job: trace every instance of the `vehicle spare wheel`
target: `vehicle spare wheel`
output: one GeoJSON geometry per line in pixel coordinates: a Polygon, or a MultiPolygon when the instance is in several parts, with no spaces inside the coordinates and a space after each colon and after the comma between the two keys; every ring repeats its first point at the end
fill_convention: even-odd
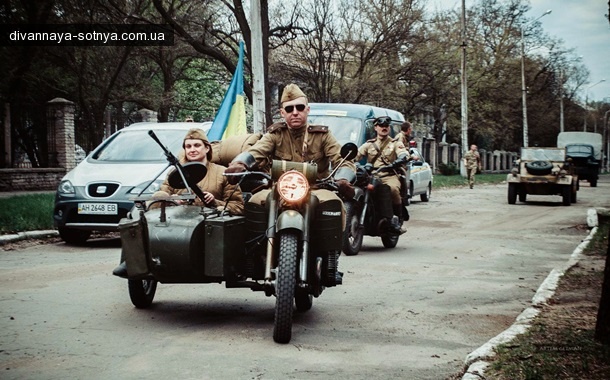
{"type": "Polygon", "coordinates": [[[547,161],[534,161],[530,162],[526,162],[525,166],[529,174],[536,175],[545,175],[550,174],[553,166],[551,162],[547,161]]]}

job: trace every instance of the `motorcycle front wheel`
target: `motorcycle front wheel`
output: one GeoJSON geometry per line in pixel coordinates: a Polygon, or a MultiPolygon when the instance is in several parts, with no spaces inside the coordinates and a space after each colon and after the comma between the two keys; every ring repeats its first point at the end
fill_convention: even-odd
{"type": "Polygon", "coordinates": [[[273,336],[274,341],[278,343],[287,343],[291,340],[293,309],[296,280],[296,274],[298,251],[298,239],[296,233],[292,232],[282,232],[279,236],[279,252],[278,265],[276,275],[276,286],[275,291],[276,295],[275,316],[273,336]]]}
{"type": "Polygon", "coordinates": [[[360,218],[358,205],[352,202],[345,202],[344,204],[346,212],[346,226],[343,235],[343,240],[342,249],[345,254],[349,256],[358,254],[362,247],[364,233],[364,229],[359,227],[359,220],[360,218]]]}

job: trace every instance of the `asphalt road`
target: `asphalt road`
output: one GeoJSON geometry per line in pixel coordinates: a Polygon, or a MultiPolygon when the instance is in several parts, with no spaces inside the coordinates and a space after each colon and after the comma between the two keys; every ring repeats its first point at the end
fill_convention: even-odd
{"type": "Polygon", "coordinates": [[[558,196],[528,196],[528,204],[507,205],[507,184],[445,190],[434,189],[429,203],[415,202],[410,206],[411,220],[396,249],[384,250],[379,238],[365,238],[365,249],[357,256],[340,258],[340,269],[345,272],[344,285],[326,290],[308,313],[295,315],[292,341],[285,346],[272,342],[274,298],[246,289],[225,289],[224,285],[160,284],[152,309],[136,310],[129,301],[126,281],[110,275],[120,256],[120,241],[113,239],[90,241],[86,247],[71,247],[59,242],[0,252],[0,379],[132,379],[155,378],[200,379],[444,379],[462,370],[465,356],[511,325],[520,313],[530,305],[533,294],[552,269],[567,261],[573,250],[588,233],[585,226],[587,208],[610,206],[610,178],[604,175],[595,189],[582,182],[577,204],[565,208],[558,196]]]}

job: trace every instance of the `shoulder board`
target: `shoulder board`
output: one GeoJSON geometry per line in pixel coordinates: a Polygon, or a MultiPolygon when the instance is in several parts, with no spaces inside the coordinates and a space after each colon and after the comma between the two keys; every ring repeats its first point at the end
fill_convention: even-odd
{"type": "Polygon", "coordinates": [[[309,125],[308,128],[308,132],[316,132],[327,133],[329,129],[328,126],[318,125],[309,125]]]}
{"type": "Polygon", "coordinates": [[[399,134],[390,141],[395,142],[401,140],[401,135],[399,134]]]}
{"type": "Polygon", "coordinates": [[[277,122],[268,127],[267,132],[268,133],[272,133],[288,126],[287,125],[285,122],[277,122]]]}
{"type": "Polygon", "coordinates": [[[367,142],[373,143],[376,142],[377,139],[375,138],[373,138],[366,141],[367,142]]]}

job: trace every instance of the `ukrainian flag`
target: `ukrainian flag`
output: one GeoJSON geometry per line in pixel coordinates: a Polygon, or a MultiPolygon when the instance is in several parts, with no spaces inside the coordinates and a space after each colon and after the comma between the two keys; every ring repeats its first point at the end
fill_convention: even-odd
{"type": "Polygon", "coordinates": [[[246,123],[245,100],[243,76],[244,72],[243,66],[244,56],[244,42],[240,40],[239,49],[239,57],[237,66],[230,85],[225,94],[222,102],[213,122],[212,126],[207,135],[210,141],[215,141],[236,135],[242,135],[247,133],[246,123]]]}

